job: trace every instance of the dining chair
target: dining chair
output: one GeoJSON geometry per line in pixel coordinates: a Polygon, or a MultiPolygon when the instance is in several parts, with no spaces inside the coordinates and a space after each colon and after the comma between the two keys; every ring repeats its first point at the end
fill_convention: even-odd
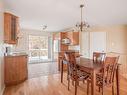
{"type": "Polygon", "coordinates": [[[65,52],[65,58],[68,63],[67,62],[68,67],[67,65],[68,69],[68,89],[69,91],[70,83],[70,79],[75,82],[75,95],[77,95],[77,88],[79,81],[81,81],[86,80],[89,76],[90,75],[84,72],[79,70],[76,64],[76,61],[75,52],[65,52]]]}
{"type": "Polygon", "coordinates": [[[106,53],[98,52],[93,52],[93,62],[96,63],[103,63],[106,55],[106,53]]]}
{"type": "MultiPolygon", "coordinates": [[[[102,72],[101,72],[97,74],[96,75],[96,84],[100,89],[101,87],[102,93],[102,95],[104,95],[104,87],[107,86],[111,86],[112,88],[112,95],[114,95],[114,77],[117,67],[118,63],[117,65],[119,57],[119,56],[115,57],[106,57],[104,63],[102,67],[102,72]]],[[[88,79],[87,82],[87,95],[89,94],[89,84],[92,82],[91,79],[88,79]]]]}

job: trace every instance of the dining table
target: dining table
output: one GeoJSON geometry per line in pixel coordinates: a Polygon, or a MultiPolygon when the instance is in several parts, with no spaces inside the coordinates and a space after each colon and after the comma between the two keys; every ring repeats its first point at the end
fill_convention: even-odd
{"type": "MultiPolygon", "coordinates": [[[[99,71],[100,73],[100,69],[101,70],[103,65],[102,64],[98,64],[92,61],[94,60],[88,58],[82,57],[78,57],[80,58],[76,58],[76,64],[80,70],[85,71],[83,72],[87,72],[91,74],[91,82],[92,80],[91,87],[91,95],[95,95],[96,83],[96,75],[99,71]]],[[[119,73],[119,65],[120,67],[119,63],[117,66],[116,73],[116,82],[117,94],[115,95],[120,95],[119,88],[120,88],[119,73]]],[[[63,81],[63,65],[65,60],[63,58],[63,61],[61,63],[61,70],[62,68],[61,73],[61,84],[63,81]]]]}

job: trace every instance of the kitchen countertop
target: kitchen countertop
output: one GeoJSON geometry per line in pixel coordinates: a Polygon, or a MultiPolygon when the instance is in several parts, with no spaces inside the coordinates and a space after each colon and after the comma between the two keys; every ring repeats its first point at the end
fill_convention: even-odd
{"type": "Polygon", "coordinates": [[[28,56],[28,54],[24,53],[11,53],[13,54],[8,54],[4,56],[10,57],[17,56],[28,56]]]}
{"type": "Polygon", "coordinates": [[[63,51],[59,51],[59,53],[64,52],[80,52],[77,50],[67,50],[63,51]]]}

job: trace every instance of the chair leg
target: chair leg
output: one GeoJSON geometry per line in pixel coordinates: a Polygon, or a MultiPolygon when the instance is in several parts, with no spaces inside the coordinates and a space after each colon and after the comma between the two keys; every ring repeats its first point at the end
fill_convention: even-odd
{"type": "Polygon", "coordinates": [[[114,85],[112,85],[112,95],[114,95],[114,85]]]}
{"type": "Polygon", "coordinates": [[[101,89],[102,88],[98,87],[100,93],[101,90],[101,89]]]}
{"type": "Polygon", "coordinates": [[[75,95],[77,95],[77,87],[78,81],[76,79],[75,84],[75,95]]]}
{"type": "Polygon", "coordinates": [[[77,86],[79,86],[79,81],[77,81],[77,86]]]}
{"type": "Polygon", "coordinates": [[[63,83],[63,61],[61,61],[61,83],[63,83]]]}
{"type": "Polygon", "coordinates": [[[85,82],[85,80],[83,80],[83,85],[85,82]]]}
{"type": "Polygon", "coordinates": [[[87,80],[87,95],[89,95],[89,82],[87,80]]]}
{"type": "Polygon", "coordinates": [[[67,81],[69,77],[69,67],[67,63],[67,81]]]}
{"type": "Polygon", "coordinates": [[[70,90],[70,78],[68,76],[68,90],[70,90]]]}
{"type": "Polygon", "coordinates": [[[74,87],[74,81],[72,79],[72,84],[74,87]]]}
{"type": "Polygon", "coordinates": [[[104,95],[104,87],[102,85],[102,95],[104,95]]]}

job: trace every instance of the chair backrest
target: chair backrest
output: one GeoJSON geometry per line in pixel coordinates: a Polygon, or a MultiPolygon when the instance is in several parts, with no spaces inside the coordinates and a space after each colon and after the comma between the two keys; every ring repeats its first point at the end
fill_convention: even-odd
{"type": "Polygon", "coordinates": [[[74,64],[75,61],[76,63],[75,52],[65,52],[64,56],[65,54],[65,60],[69,62],[70,63],[74,64]]]}
{"type": "Polygon", "coordinates": [[[96,63],[103,63],[104,62],[106,53],[97,52],[93,52],[93,62],[96,63]]]}
{"type": "Polygon", "coordinates": [[[77,68],[76,65],[76,61],[75,52],[65,52],[65,59],[68,63],[67,66],[68,64],[69,75],[72,77],[76,76],[76,72],[77,68]]]}
{"type": "Polygon", "coordinates": [[[105,61],[103,65],[103,81],[107,84],[113,83],[114,81],[114,76],[117,68],[119,56],[115,57],[107,57],[106,56],[105,61]]]}

